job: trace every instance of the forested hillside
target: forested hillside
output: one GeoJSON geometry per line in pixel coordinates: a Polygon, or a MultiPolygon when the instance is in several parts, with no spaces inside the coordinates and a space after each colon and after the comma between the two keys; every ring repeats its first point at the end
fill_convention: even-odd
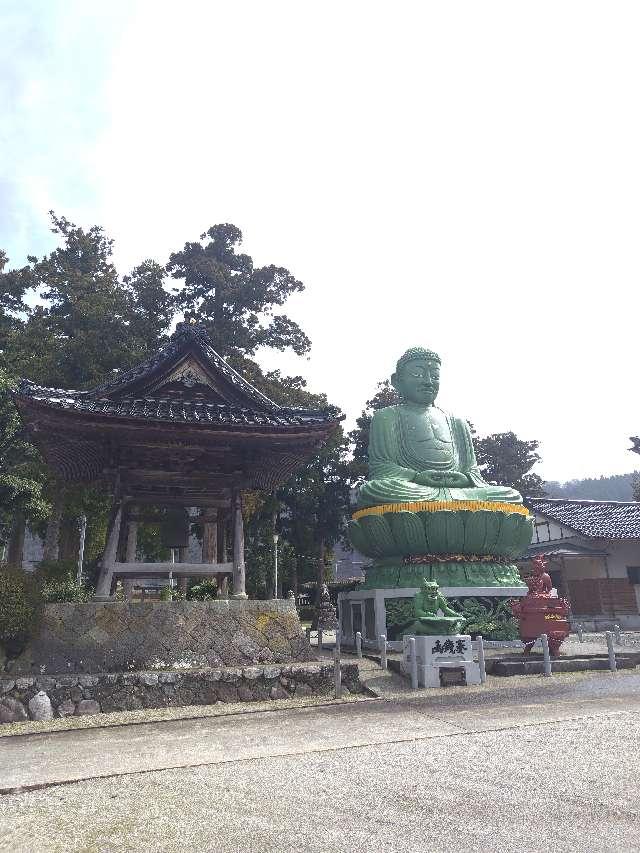
{"type": "Polygon", "coordinates": [[[596,478],[577,479],[562,483],[552,481],[544,483],[544,488],[550,498],[567,498],[591,500],[605,500],[630,501],[634,499],[633,488],[634,477],[640,481],[640,472],[637,471],[621,475],[603,476],[596,478]]]}

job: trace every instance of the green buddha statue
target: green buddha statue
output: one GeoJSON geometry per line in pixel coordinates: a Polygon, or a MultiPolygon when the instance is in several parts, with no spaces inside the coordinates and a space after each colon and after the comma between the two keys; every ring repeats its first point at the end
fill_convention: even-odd
{"type": "Polygon", "coordinates": [[[402,399],[401,404],[378,410],[373,416],[370,432],[369,455],[369,479],[360,490],[358,508],[409,502],[434,501],[470,501],[522,503],[521,495],[513,488],[485,483],[479,470],[467,421],[445,412],[434,405],[439,388],[441,362],[438,354],[417,346],[408,350],[399,360],[391,380],[402,399]]]}
{"type": "Polygon", "coordinates": [[[348,526],[351,542],[357,550],[375,561],[366,569],[365,588],[417,587],[424,576],[448,588],[523,587],[515,561],[532,539],[532,518],[515,488],[485,482],[478,466],[467,421],[449,414],[435,405],[440,379],[440,357],[425,348],[411,348],[399,360],[391,380],[402,402],[375,412],[370,428],[369,451],[369,478],[360,489],[357,508],[348,526]]]}
{"type": "Polygon", "coordinates": [[[415,621],[404,629],[403,635],[423,635],[430,636],[458,634],[464,619],[463,615],[452,609],[439,590],[438,582],[423,579],[419,590],[414,597],[414,611],[415,621]]]}

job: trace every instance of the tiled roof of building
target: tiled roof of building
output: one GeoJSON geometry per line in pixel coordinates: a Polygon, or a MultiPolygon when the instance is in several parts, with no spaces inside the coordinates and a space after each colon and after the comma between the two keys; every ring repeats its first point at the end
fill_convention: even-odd
{"type": "Polygon", "coordinates": [[[329,412],[297,408],[278,407],[271,410],[256,410],[229,404],[217,404],[205,402],[163,398],[122,398],[114,400],[103,398],[94,399],[80,392],[69,392],[37,386],[25,380],[19,388],[19,393],[48,406],[60,409],[121,418],[137,418],[158,421],[204,423],[211,425],[296,426],[323,423],[332,419],[329,412]]]}
{"type": "Polygon", "coordinates": [[[320,410],[282,406],[272,401],[250,384],[215,352],[205,328],[201,324],[180,323],[167,343],[147,360],[117,377],[90,390],[79,391],[42,387],[26,379],[22,380],[16,392],[16,398],[46,407],[75,413],[117,418],[132,418],[140,421],[202,424],[208,426],[293,427],[331,425],[342,419],[331,406],[320,410]],[[181,391],[168,396],[154,382],[191,353],[197,353],[198,360],[227,387],[227,393],[194,396],[188,393],[190,386],[195,384],[208,393],[211,389],[196,378],[193,383],[183,378],[178,380],[181,391]]]}
{"type": "Polygon", "coordinates": [[[585,536],[593,538],[622,539],[640,539],[640,502],[593,501],[540,498],[525,498],[525,503],[534,513],[538,513],[585,536]]]}
{"type": "Polygon", "coordinates": [[[92,394],[96,396],[112,396],[120,390],[151,375],[165,364],[170,363],[190,345],[195,345],[210,364],[230,382],[261,407],[275,407],[276,404],[250,384],[215,351],[205,327],[198,323],[180,322],[167,343],[145,361],[93,389],[92,394]]]}

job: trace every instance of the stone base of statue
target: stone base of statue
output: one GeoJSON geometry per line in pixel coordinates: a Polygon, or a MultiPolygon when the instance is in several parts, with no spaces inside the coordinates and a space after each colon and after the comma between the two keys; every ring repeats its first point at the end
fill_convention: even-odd
{"type": "Polygon", "coordinates": [[[419,686],[428,687],[440,687],[440,670],[444,668],[464,669],[466,685],[480,684],[481,680],[479,664],[474,660],[471,635],[453,635],[425,636],[405,634],[403,638],[402,661],[402,670],[406,675],[410,675],[411,669],[411,654],[409,641],[412,637],[415,641],[415,651],[417,659],[418,681],[419,686]]]}
{"type": "MultiPolygon", "coordinates": [[[[415,620],[413,599],[420,586],[420,581],[417,577],[413,587],[367,588],[361,583],[352,590],[338,593],[338,602],[341,636],[345,644],[354,644],[355,633],[360,632],[365,647],[375,649],[379,647],[381,634],[385,636],[392,650],[401,651],[403,634],[415,620]]],[[[460,613],[465,620],[463,631],[467,633],[482,634],[484,638],[500,641],[513,641],[519,639],[518,624],[512,613],[511,602],[526,595],[528,588],[519,581],[511,587],[445,586],[440,588],[451,607],[460,613]]],[[[443,631],[435,631],[431,633],[446,633],[443,631]]]]}
{"type": "Polygon", "coordinates": [[[413,503],[384,505],[356,511],[349,525],[350,538],[355,548],[372,560],[366,569],[366,580],[355,591],[339,594],[343,638],[359,630],[363,637],[376,645],[378,635],[384,634],[389,641],[399,643],[406,628],[412,621],[412,598],[424,579],[437,582],[452,607],[466,618],[466,630],[499,640],[517,639],[517,626],[508,601],[526,595],[528,590],[514,561],[530,544],[532,533],[532,517],[523,505],[493,501],[424,501],[413,503]]]}

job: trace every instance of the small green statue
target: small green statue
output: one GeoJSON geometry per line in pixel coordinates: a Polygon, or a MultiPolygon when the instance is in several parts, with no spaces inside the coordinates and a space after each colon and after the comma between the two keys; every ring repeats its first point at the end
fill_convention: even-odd
{"type": "Polygon", "coordinates": [[[438,582],[423,579],[420,589],[414,597],[414,609],[415,621],[403,630],[403,635],[424,635],[431,636],[459,634],[464,619],[462,615],[451,608],[444,596],[440,593],[438,582]]]}

